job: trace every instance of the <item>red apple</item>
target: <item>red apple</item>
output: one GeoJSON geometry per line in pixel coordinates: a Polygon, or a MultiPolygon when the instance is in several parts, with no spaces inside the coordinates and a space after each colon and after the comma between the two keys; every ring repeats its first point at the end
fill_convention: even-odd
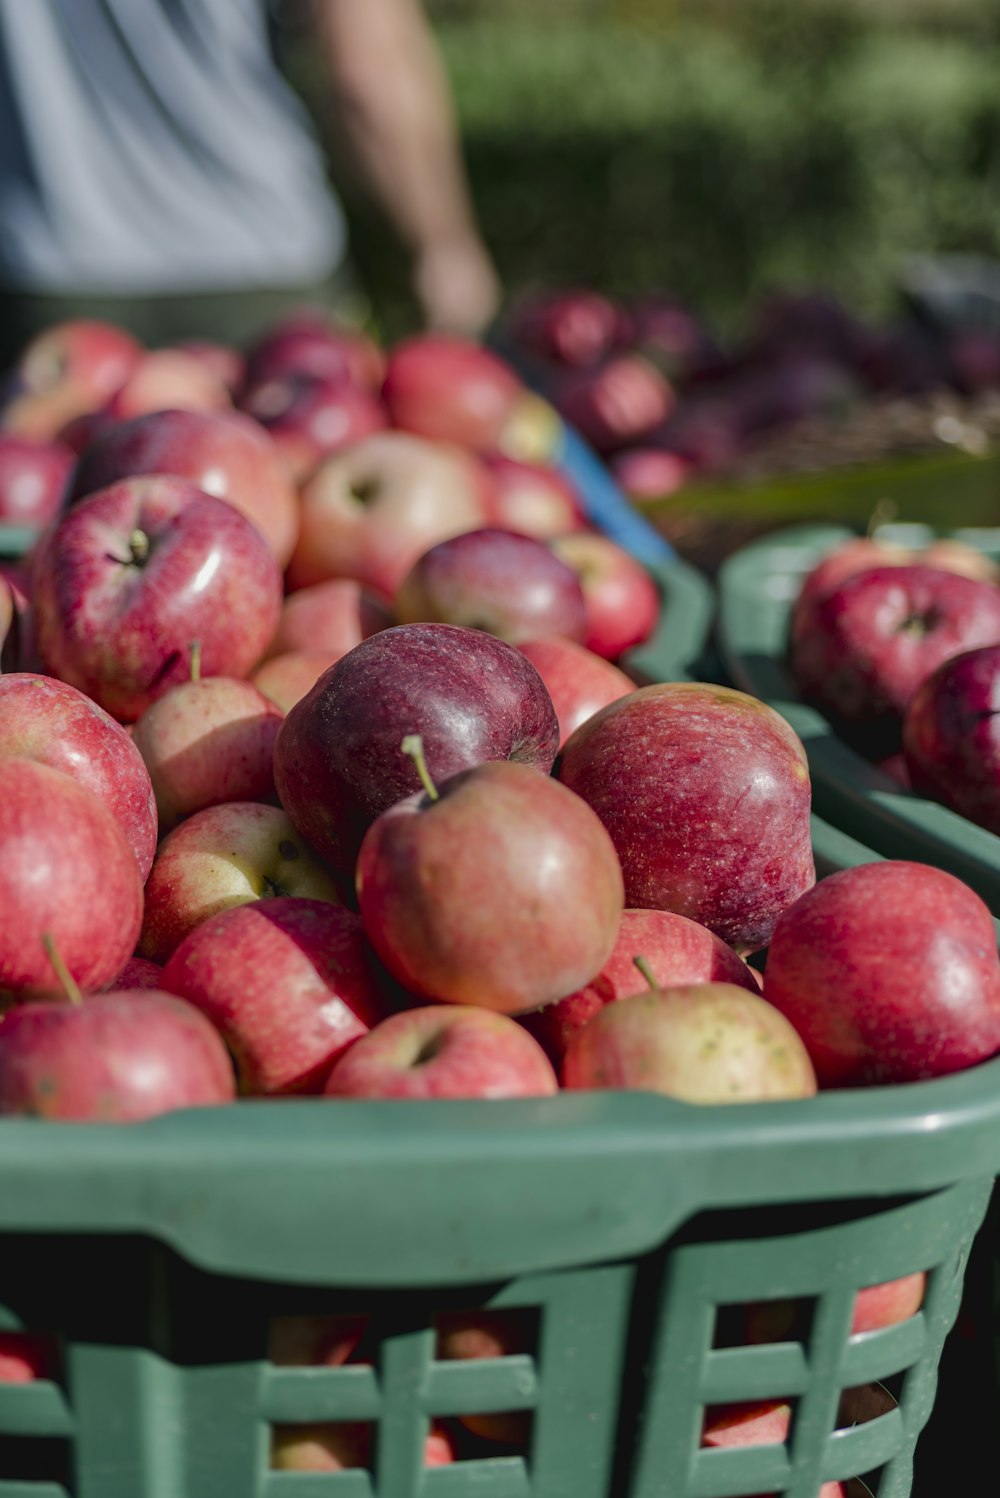
{"type": "Polygon", "coordinates": [[[493,481],[489,515],[490,524],[539,539],[545,539],[587,527],[581,500],[575,487],[566,474],[551,465],[519,461],[500,454],[491,454],[484,459],[493,481]]]}
{"type": "Polygon", "coordinates": [[[576,572],[582,589],[586,613],[586,629],[583,642],[591,651],[608,659],[616,660],[628,649],[647,640],[657,623],[662,609],[659,592],[650,574],[630,553],[609,538],[595,533],[578,533],[555,539],[551,544],[557,556],[576,572]]]}
{"type": "Polygon", "coordinates": [[[243,355],[236,349],[227,345],[207,340],[181,340],[175,347],[201,362],[209,372],[222,381],[231,396],[235,396],[243,385],[246,362],[243,355]]]}
{"type": "Polygon", "coordinates": [[[23,1004],[9,1012],[0,1026],[0,1115],[26,1115],[51,1119],[125,1123],[180,1108],[221,1104],[234,1100],[233,1070],[223,1042],[211,1025],[190,1005],[165,992],[146,989],[95,994],[80,1003],[49,1001],[23,1004]]]}
{"type": "Polygon", "coordinates": [[[110,324],[92,320],[80,319],[56,323],[34,337],[23,351],[14,371],[14,391],[0,414],[0,429],[17,436],[46,440],[55,439],[63,427],[75,417],[98,410],[116,393],[142,356],[142,348],[127,332],[110,324]]]}
{"type": "Polygon", "coordinates": [[[947,660],[922,682],[908,703],[903,725],[903,749],[912,787],[993,832],[1000,832],[1000,670],[1000,644],[969,651],[947,660]]]}
{"type": "Polygon", "coordinates": [[[30,440],[0,433],[0,524],[42,528],[54,520],[63,507],[69,481],[74,465],[74,455],[70,449],[58,441],[30,440]]]}
{"type": "Polygon", "coordinates": [[[650,361],[634,353],[620,353],[595,371],[585,371],[567,380],[555,396],[559,412],[603,455],[640,441],[661,426],[672,410],[675,398],[670,384],[650,361]]]}
{"type": "Polygon", "coordinates": [[[265,659],[296,651],[328,652],[333,660],[345,654],[356,645],[371,631],[364,627],[370,620],[361,584],[353,579],[339,577],[291,592],[284,600],[278,626],[265,654],[265,659]]]}
{"type": "Polygon", "coordinates": [[[291,373],[306,373],[334,379],[347,378],[362,388],[378,390],[384,377],[385,357],[372,339],[355,329],[338,325],[326,313],[304,310],[285,318],[261,337],[248,352],[246,370],[246,385],[250,386],[291,373]]]}
{"type": "Polygon", "coordinates": [[[203,674],[244,676],[257,661],[276,629],[281,604],[281,577],[273,555],[255,527],[228,503],[207,495],[183,479],[156,475],[123,480],[80,501],[44,538],[37,554],[35,607],[39,649],[47,670],[83,690],[119,719],[135,720],[151,702],[188,676],[190,645],[200,641],[203,674]]]}
{"type": "Polygon", "coordinates": [[[141,754],[119,723],[76,688],[51,677],[25,673],[0,675],[0,758],[17,757],[33,760],[65,773],[95,794],[110,812],[134,853],[142,880],[148,875],[156,848],[158,833],[157,809],[152,784],[141,754]]]}
{"type": "Polygon", "coordinates": [[[421,734],[431,776],[441,779],[488,759],[515,759],[549,772],[558,747],[558,725],[552,703],[537,672],[518,650],[483,632],[435,623],[394,627],[375,634],[338,661],[287,714],[275,747],[275,780],[283,806],[313,847],[336,867],[351,876],[364,832],[381,812],[421,787],[420,777],[399,745],[406,734],[421,734]]]}
{"type": "Polygon", "coordinates": [[[386,1009],[376,989],[359,916],[328,902],[298,897],[271,899],[235,907],[197,926],[175,950],[164,970],[163,987],[193,1003],[221,1033],[235,1061],[241,1093],[252,1095],[322,1092],[332,1066],[380,1021],[386,1009]]]}
{"type": "Polygon", "coordinates": [[[165,986],[162,978],[163,970],[162,966],[147,959],[132,956],[113,980],[105,985],[103,991],[110,992],[124,990],[163,990],[165,986]]]}
{"type": "Polygon", "coordinates": [[[335,1065],[324,1090],[328,1096],[342,1098],[424,1099],[439,1098],[508,1098],[552,1095],[559,1090],[555,1074],[539,1045],[519,1026],[504,1015],[473,1007],[431,1005],[391,1015],[354,1043],[335,1065]]]}
{"type": "Polygon", "coordinates": [[[490,762],[442,780],[437,789],[412,796],[387,809],[368,830],[357,858],[356,888],[366,935],[386,968],[409,992],[427,999],[515,1014],[539,1007],[584,985],[598,972],[612,950],[623,904],[622,875],[611,840],[591,808],[557,782],[524,764],[490,762]]]}
{"type": "Polygon", "coordinates": [[[622,863],[628,906],[672,910],[700,922],[739,950],[753,950],[768,944],[780,913],[815,882],[810,835],[810,786],[806,756],[800,740],[781,716],[759,700],[727,688],[695,683],[667,683],[644,687],[601,710],[574,732],[561,753],[559,777],[595,809],[610,833],[622,863]]]}
{"type": "Polygon", "coordinates": [[[370,1317],[365,1314],[344,1314],[340,1315],[297,1315],[273,1317],[269,1319],[267,1357],[269,1362],[280,1367],[324,1366],[337,1368],[350,1360],[359,1347],[370,1323],[370,1317]]]}
{"type": "Polygon", "coordinates": [[[83,454],[74,479],[73,497],[77,499],[125,478],[143,474],[173,474],[239,509],[267,540],[281,568],[285,566],[295,545],[299,522],[298,498],[272,441],[253,420],[236,411],[163,410],[123,422],[105,431],[83,454]]]}
{"type": "Polygon", "coordinates": [[[258,803],[234,802],[204,809],[188,818],[162,840],[146,886],[145,910],[138,955],[165,964],[184,938],[203,922],[231,908],[271,897],[298,896],[339,904],[341,897],[331,876],[278,808],[258,803]]]}
{"type": "Polygon", "coordinates": [[[760,990],[751,969],[731,948],[700,924],[670,912],[627,908],[622,914],[614,947],[605,964],[585,987],[521,1019],[558,1067],[577,1032],[608,1004],[646,991],[649,984],[635,964],[635,957],[644,958],[657,986],[663,989],[709,983],[734,984],[756,994],[760,990]]]}
{"type": "MultiPolygon", "coordinates": [[[[769,1400],[711,1407],[707,1410],[702,1435],[702,1445],[708,1448],[740,1447],[763,1444],[782,1444],[787,1440],[791,1422],[791,1406],[785,1401],[769,1400]]],[[[846,1489],[839,1481],[830,1481],[822,1484],[817,1498],[846,1498],[846,1489]]],[[[772,1494],[766,1498],[778,1498],[772,1494]]]]}
{"type": "Polygon", "coordinates": [[[322,463],[302,490],[301,532],[288,571],[288,586],[294,590],[333,578],[353,578],[391,598],[413,562],[430,546],[447,537],[486,524],[487,510],[479,472],[469,457],[401,432],[383,432],[374,434],[322,463]]]}
{"type": "Polygon", "coordinates": [[[611,662],[569,639],[557,635],[521,641],[519,648],[538,671],[552,699],[559,720],[560,749],[576,729],[603,707],[635,690],[636,685],[627,675],[611,662]]]}
{"type": "MultiPolygon", "coordinates": [[[[928,1276],[923,1272],[916,1272],[896,1279],[860,1289],[856,1295],[850,1329],[850,1335],[863,1334],[897,1324],[914,1316],[922,1305],[928,1276]]],[[[751,1303],[746,1307],[744,1317],[744,1335],[749,1343],[805,1340],[808,1335],[808,1311],[799,1301],[778,1299],[751,1303]]]]}
{"type": "Polygon", "coordinates": [[[101,409],[112,422],[126,421],[142,415],[171,410],[223,411],[231,408],[231,398],[225,382],[198,357],[177,348],[144,352],[129,372],[125,380],[101,409]]]}
{"type": "Polygon", "coordinates": [[[99,989],[119,972],[135,948],[142,919],[143,883],[133,852],[110,812],[91,791],[63,772],[29,759],[0,759],[0,995],[29,998],[63,991],[43,945],[43,935],[50,933],[70,973],[83,990],[99,989]]]}
{"type": "Polygon", "coordinates": [[[299,371],[271,377],[245,389],[240,400],[240,408],[267,430],[296,482],[303,483],[324,458],[390,425],[384,407],[375,393],[344,378],[332,378],[299,371]]]}
{"type": "MultiPolygon", "coordinates": [[[[533,1355],[537,1349],[537,1318],[529,1311],[510,1309],[499,1311],[485,1309],[467,1312],[463,1311],[445,1313],[435,1318],[438,1335],[437,1359],[442,1361],[491,1359],[521,1354],[533,1355]]],[[[462,1415],[458,1417],[464,1427],[479,1437],[513,1446],[526,1444],[530,1436],[531,1416],[530,1411],[522,1410],[496,1414],[462,1415]]]]}
{"type": "Polygon", "coordinates": [[[434,620],[481,629],[514,644],[548,633],[581,642],[587,626],[584,598],[576,573],[541,540],[500,529],[485,527],[447,539],[428,549],[413,565],[394,598],[397,617],[402,624],[434,620]]]}
{"type": "Polygon", "coordinates": [[[677,453],[651,446],[635,446],[619,451],[610,462],[611,470],[621,487],[629,497],[637,501],[655,500],[673,494],[687,483],[693,471],[692,463],[677,453]]]}
{"type": "Polygon", "coordinates": [[[51,1377],[55,1360],[51,1339],[33,1334],[14,1332],[0,1332],[0,1384],[27,1383],[51,1377]]]}
{"type": "Polygon", "coordinates": [[[599,363],[617,342],[623,311],[601,294],[585,288],[574,289],[526,298],[515,311],[510,324],[510,334],[516,343],[536,356],[568,366],[585,367],[599,363]]]}
{"type": "Polygon", "coordinates": [[[992,920],[984,903],[960,879],[927,865],[886,860],[829,875],[787,909],[780,918],[769,949],[764,988],[766,999],[790,1019],[807,1045],[822,1086],[854,1086],[918,1080],[960,1070],[993,1055],[1000,1047],[1000,969],[992,920]]]}
{"type": "Polygon", "coordinates": [[[319,679],[341,656],[332,652],[297,650],[267,659],[253,674],[251,681],[260,693],[271,701],[285,714],[308,693],[319,679]]]}

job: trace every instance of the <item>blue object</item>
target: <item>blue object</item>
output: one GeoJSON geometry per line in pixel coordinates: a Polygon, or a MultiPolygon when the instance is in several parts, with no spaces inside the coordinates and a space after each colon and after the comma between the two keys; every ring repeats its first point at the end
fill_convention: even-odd
{"type": "Polygon", "coordinates": [[[564,423],[555,461],[579,490],[588,518],[612,539],[646,565],[673,559],[677,555],[669,543],[633,506],[599,458],[574,429],[564,423]]]}

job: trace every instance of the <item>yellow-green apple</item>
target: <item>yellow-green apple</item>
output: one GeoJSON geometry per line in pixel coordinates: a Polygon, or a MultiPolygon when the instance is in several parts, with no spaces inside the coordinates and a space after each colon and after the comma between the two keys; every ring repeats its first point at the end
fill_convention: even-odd
{"type": "Polygon", "coordinates": [[[570,288],[565,290],[526,297],[514,310],[508,332],[517,345],[537,357],[567,366],[586,367],[599,363],[617,343],[622,328],[623,310],[603,295],[587,288],[570,288]]]}
{"type": "Polygon", "coordinates": [[[28,673],[0,675],[0,758],[24,757],[64,772],[96,795],[109,810],[133,851],[143,881],[148,874],[158,842],[158,819],[153,787],[142,755],[120,724],[83,693],[56,678],[28,673]]]}
{"type": "MultiPolygon", "coordinates": [[[[332,1472],[372,1466],[372,1425],[346,1422],[275,1427],[272,1445],[271,1465],[273,1470],[311,1472],[332,1472]]],[[[433,1424],[424,1440],[424,1467],[448,1465],[455,1460],[453,1441],[445,1427],[433,1424]]]]}
{"type": "Polygon", "coordinates": [[[551,465],[521,461],[492,453],[484,459],[493,481],[489,516],[490,524],[509,530],[543,539],[587,528],[578,491],[566,474],[551,465]]]}
{"type": "Polygon", "coordinates": [[[564,1057],[562,1079],[566,1090],[633,1089],[660,1092],[694,1104],[715,1104],[803,1098],[816,1094],[817,1082],[808,1051],[791,1023],[760,995],[730,983],[713,982],[646,991],[606,1005],[571,1037],[564,1057]]]}
{"type": "Polygon", "coordinates": [[[580,797],[528,765],[496,760],[453,775],[390,807],[368,828],[357,859],[356,893],[367,938],[390,973],[410,992],[426,999],[517,1014],[539,1007],[581,987],[599,971],[613,947],[623,905],[622,875],[613,843],[598,818],[580,797]]]}
{"type": "Polygon", "coordinates": [[[329,652],[331,664],[375,630],[370,606],[360,583],[353,579],[341,578],[326,581],[289,593],[284,600],[277,629],[265,653],[265,659],[294,651],[329,652]]]}
{"type": "Polygon", "coordinates": [[[146,885],[145,911],[137,954],[165,964],[182,940],[202,922],[231,908],[275,896],[298,896],[341,904],[340,893],[331,875],[279,808],[253,802],[234,802],[204,809],[185,820],[162,840],[146,885]]]}
{"type": "Polygon", "coordinates": [[[518,647],[538,671],[552,699],[559,722],[561,748],[576,729],[601,708],[636,690],[636,683],[609,660],[564,637],[550,635],[521,641],[518,647]]]}
{"type": "Polygon", "coordinates": [[[213,374],[223,382],[231,396],[235,397],[243,385],[246,360],[235,347],[205,339],[192,339],[179,341],[175,346],[182,351],[196,358],[213,374]]]}
{"type": "Polygon", "coordinates": [[[144,352],[129,333],[111,324],[93,320],[77,319],[56,323],[34,337],[23,350],[13,372],[13,390],[0,415],[0,429],[19,436],[48,440],[56,437],[62,428],[75,417],[101,409],[122,385],[144,352]]]}
{"type": "Polygon", "coordinates": [[[132,956],[119,973],[108,983],[104,985],[104,991],[163,989],[164,985],[162,979],[163,969],[162,965],[140,957],[132,956]]]}
{"type": "Polygon", "coordinates": [[[550,543],[555,554],[577,574],[583,594],[586,613],[586,628],[583,643],[596,654],[615,660],[626,650],[648,639],[659,619],[661,604],[659,593],[653,579],[639,561],[608,537],[593,533],[581,532],[557,538],[550,543]]]}
{"type": "Polygon", "coordinates": [[[650,361],[631,351],[615,355],[596,370],[583,370],[567,378],[554,394],[555,403],[563,416],[602,454],[609,454],[619,448],[639,442],[663,424],[675,404],[674,392],[666,379],[650,361]]]}
{"type": "Polygon", "coordinates": [[[136,859],[112,812],[91,791],[65,773],[30,759],[0,758],[0,994],[24,999],[63,991],[42,942],[49,932],[74,980],[86,991],[100,988],[122,968],[135,948],[143,912],[143,882],[136,859]]]}
{"type": "Polygon", "coordinates": [[[252,385],[290,373],[302,372],[329,378],[348,378],[359,386],[378,391],[384,376],[384,356],[374,341],[363,332],[337,323],[324,312],[307,310],[284,318],[254,343],[247,356],[246,385],[252,385]]]}
{"type": "Polygon", "coordinates": [[[325,1087],[326,1096],[342,1098],[425,1099],[440,1098],[501,1098],[547,1096],[559,1091],[555,1072],[538,1043],[508,1016],[472,1006],[435,1005],[404,1011],[383,1019],[336,1060],[325,1087]]]}
{"type": "Polygon", "coordinates": [[[395,596],[395,611],[400,624],[433,620],[485,630],[513,644],[547,633],[582,642],[588,622],[583,593],[575,572],[540,539],[497,528],[483,527],[443,540],[422,553],[403,580],[395,596]]]}
{"type": "Polygon", "coordinates": [[[74,478],[73,496],[76,500],[118,481],[142,474],[173,474],[239,509],[267,540],[281,568],[287,564],[298,534],[299,510],[295,489],[270,438],[254,421],[237,411],[163,410],[112,426],[84,450],[74,478]]]}
{"type": "Polygon", "coordinates": [[[145,414],[176,409],[222,411],[232,408],[231,395],[222,378],[197,357],[178,348],[166,348],[142,353],[120,386],[102,408],[102,413],[113,422],[125,421],[145,414]]]}
{"type": "Polygon", "coordinates": [[[198,925],[173,952],[163,972],[163,987],[193,1003],[221,1033],[235,1061],[241,1094],[262,1095],[321,1092],[336,1061],[376,1025],[387,1009],[376,988],[358,914],[324,901],[299,897],[262,900],[230,909],[198,925]]]}
{"type": "Polygon", "coordinates": [[[163,991],[140,989],[95,994],[80,1002],[46,1000],[23,1004],[10,1011],[0,1026],[0,1115],[25,1115],[50,1119],[126,1123],[181,1108],[225,1104],[235,1099],[233,1068],[221,1037],[194,1007],[163,991]]]}
{"type": "Polygon", "coordinates": [[[37,1334],[18,1332],[0,1332],[0,1384],[11,1383],[27,1383],[54,1376],[56,1360],[55,1348],[51,1339],[37,1334]]]}
{"type": "MultiPolygon", "coordinates": [[[[709,1407],[706,1412],[702,1435],[702,1446],[713,1449],[769,1444],[783,1444],[787,1439],[791,1424],[791,1406],[787,1401],[769,1400],[709,1407]]],[[[846,1498],[846,1488],[838,1480],[822,1483],[817,1498],[846,1498]]],[[[765,1498],[778,1498],[772,1493],[765,1498]]]]}
{"type": "Polygon", "coordinates": [[[1000,643],[1000,587],[938,568],[911,565],[875,567],[854,574],[793,616],[790,638],[790,669],[801,695],[829,716],[841,732],[871,757],[884,758],[900,749],[902,719],[911,696],[924,679],[944,661],[971,648],[1000,643]]]}
{"type": "Polygon", "coordinates": [[[664,683],[644,687],[602,709],[575,731],[562,750],[559,777],[593,807],[609,831],[623,867],[628,906],[672,910],[700,922],[742,953],[767,945],[780,913],[815,882],[810,833],[811,791],[805,749],[795,733],[779,714],[757,699],[728,688],[698,683],[664,683]]]}
{"type": "Polygon", "coordinates": [[[854,1086],[918,1080],[960,1070],[985,1059],[1000,1049],[1000,968],[992,919],[985,905],[969,887],[950,874],[927,865],[891,860],[845,870],[828,876],[789,907],[779,919],[768,953],[764,991],[768,1001],[789,1018],[807,1045],[822,1086],[854,1086]]]}
{"type": "Polygon", "coordinates": [[[74,456],[71,450],[58,440],[33,440],[0,433],[0,523],[41,528],[54,520],[63,507],[74,464],[74,456]]]}
{"type": "Polygon", "coordinates": [[[318,680],[341,656],[325,651],[294,650],[266,659],[252,675],[251,680],[256,689],[277,705],[284,715],[307,694],[318,680]]]}
{"type": "Polygon", "coordinates": [[[911,786],[994,833],[1000,832],[1000,669],[1000,644],[967,651],[943,663],[923,681],[909,701],[903,723],[903,749],[911,786]]]}
{"type": "Polygon", "coordinates": [[[46,534],[34,558],[35,612],[40,654],[47,670],[81,689],[120,720],[134,721],[152,701],[189,676],[189,648],[193,640],[201,642],[203,674],[244,676],[254,667],[277,627],[282,595],[281,575],[272,552],[259,532],[238,510],[178,477],[153,475],[125,479],[80,501],[46,534]]]}
{"type": "Polygon", "coordinates": [[[249,681],[225,676],[201,677],[178,684],[146,708],[134,725],[131,742],[146,764],[155,796],[161,836],[196,811],[225,802],[274,801],[273,756],[275,739],[283,717],[282,710],[249,681]]]}
{"type": "Polygon", "coordinates": [[[439,780],[486,760],[517,760],[549,773],[558,748],[558,724],[552,702],[537,671],[517,649],[484,632],[445,624],[398,625],[377,633],[354,648],[320,678],[309,693],[288,712],[276,741],[274,771],[279,797],[289,816],[317,852],[350,878],[365,830],[383,810],[420,788],[422,782],[411,760],[399,750],[404,735],[421,734],[430,774],[439,780]]]}
{"type": "Polygon", "coordinates": [[[417,557],[437,541],[486,523],[487,513],[483,472],[471,456],[402,432],[388,431],[371,435],[321,463],[303,489],[299,540],[287,571],[288,588],[294,590],[333,578],[352,577],[390,598],[417,557]]]}
{"type": "Polygon", "coordinates": [[[608,1004],[647,991],[649,984],[634,961],[637,956],[643,958],[659,989],[705,983],[730,983],[756,993],[760,991],[750,968],[735,952],[704,926],[672,912],[641,909],[624,909],[612,952],[601,969],[583,988],[521,1019],[559,1068],[573,1036],[608,1004]]]}
{"type": "Polygon", "coordinates": [[[289,371],[243,389],[239,407],[267,430],[297,484],[305,481],[324,458],[389,425],[387,414],[377,394],[343,377],[334,378],[301,371],[289,371]]]}

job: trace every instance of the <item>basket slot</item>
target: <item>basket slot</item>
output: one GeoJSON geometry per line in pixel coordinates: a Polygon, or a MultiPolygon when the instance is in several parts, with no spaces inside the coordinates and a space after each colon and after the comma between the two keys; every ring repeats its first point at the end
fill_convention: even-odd
{"type": "Polygon", "coordinates": [[[919,1312],[915,1317],[893,1326],[852,1339],[842,1359],[841,1370],[846,1384],[859,1385],[889,1376],[915,1364],[924,1356],[927,1346],[927,1332],[925,1318],[919,1312]]]}
{"type": "Polygon", "coordinates": [[[382,1403],[375,1374],[369,1367],[332,1368],[323,1367],[270,1370],[265,1373],[260,1408],[262,1418],[273,1424],[299,1424],[319,1422],[370,1422],[379,1419],[382,1403]]]}
{"type": "Polygon", "coordinates": [[[904,1435],[904,1423],[900,1410],[894,1409],[879,1417],[866,1423],[837,1431],[830,1436],[827,1445],[828,1456],[824,1466],[825,1473],[832,1477],[839,1474],[845,1477],[872,1471],[884,1465],[899,1451],[904,1435]]]}
{"type": "Polygon", "coordinates": [[[16,1435],[46,1437],[70,1437],[74,1431],[74,1421],[61,1388],[55,1383],[39,1381],[25,1384],[0,1385],[0,1435],[16,1435]]]}
{"type": "Polygon", "coordinates": [[[428,1373],[424,1406],[428,1414],[438,1415],[486,1414],[533,1408],[537,1404],[539,1390],[533,1358],[526,1356],[516,1355],[502,1358],[476,1360],[473,1364],[462,1362],[436,1364],[428,1373]]]}

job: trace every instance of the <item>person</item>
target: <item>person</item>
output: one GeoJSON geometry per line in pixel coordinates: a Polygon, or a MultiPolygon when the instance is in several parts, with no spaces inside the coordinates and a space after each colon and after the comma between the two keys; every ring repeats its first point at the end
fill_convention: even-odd
{"type": "MultiPolygon", "coordinates": [[[[6,363],[36,330],[73,315],[117,321],[152,346],[198,337],[242,344],[291,308],[310,302],[350,317],[358,299],[342,206],[329,184],[325,157],[304,106],[283,76],[273,48],[267,0],[0,0],[0,355],[6,363]]],[[[497,274],[474,221],[444,68],[420,0],[312,0],[308,17],[325,67],[338,147],[409,253],[414,290],[428,327],[475,336],[489,323],[501,295],[497,274]]]]}

